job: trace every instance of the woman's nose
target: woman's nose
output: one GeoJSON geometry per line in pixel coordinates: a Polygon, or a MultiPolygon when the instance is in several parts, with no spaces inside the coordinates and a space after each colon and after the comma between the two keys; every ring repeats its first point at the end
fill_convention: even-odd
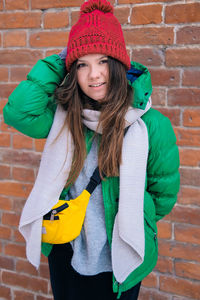
{"type": "Polygon", "coordinates": [[[99,78],[100,74],[100,71],[97,66],[91,66],[89,72],[89,76],[91,79],[95,78],[99,78]]]}

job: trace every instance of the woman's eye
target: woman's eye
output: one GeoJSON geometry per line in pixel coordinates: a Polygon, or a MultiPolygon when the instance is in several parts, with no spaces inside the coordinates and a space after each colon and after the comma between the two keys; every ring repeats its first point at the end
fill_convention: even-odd
{"type": "Polygon", "coordinates": [[[103,64],[108,63],[108,59],[103,59],[105,60],[101,60],[100,63],[101,64],[103,64]]]}
{"type": "Polygon", "coordinates": [[[79,63],[81,64],[77,64],[77,69],[79,69],[85,67],[87,65],[84,63],[79,63]]]}

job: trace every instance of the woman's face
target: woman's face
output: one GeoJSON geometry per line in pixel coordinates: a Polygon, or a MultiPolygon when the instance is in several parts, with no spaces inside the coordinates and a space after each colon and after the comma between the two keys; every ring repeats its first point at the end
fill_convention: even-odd
{"type": "Polygon", "coordinates": [[[103,100],[106,95],[107,91],[109,74],[108,65],[108,58],[106,55],[100,54],[88,54],[78,59],[77,64],[77,77],[78,83],[83,92],[89,97],[97,101],[99,101],[103,100]]]}

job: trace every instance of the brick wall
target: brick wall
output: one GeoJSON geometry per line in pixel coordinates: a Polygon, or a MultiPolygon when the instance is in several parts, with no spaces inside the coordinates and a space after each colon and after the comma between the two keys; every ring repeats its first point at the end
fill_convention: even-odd
{"type": "MultiPolygon", "coordinates": [[[[179,194],[178,202],[171,214],[159,223],[159,260],[154,270],[143,282],[140,300],[173,300],[200,299],[200,137],[200,2],[196,0],[143,0],[112,0],[115,7],[115,14],[122,24],[127,45],[131,58],[148,66],[151,73],[154,89],[152,100],[154,107],[170,118],[175,130],[180,151],[181,167],[181,190],[179,194]]],[[[21,80],[25,79],[27,73],[37,60],[53,53],[57,53],[66,45],[68,34],[72,24],[77,20],[78,10],[83,0],[0,0],[0,142],[0,281],[0,299],[16,299],[43,300],[52,299],[50,290],[48,269],[44,256],[40,268],[37,272],[26,260],[24,242],[17,229],[21,210],[34,182],[44,141],[31,139],[4,124],[2,116],[2,109],[6,102],[8,96],[21,80]]]]}

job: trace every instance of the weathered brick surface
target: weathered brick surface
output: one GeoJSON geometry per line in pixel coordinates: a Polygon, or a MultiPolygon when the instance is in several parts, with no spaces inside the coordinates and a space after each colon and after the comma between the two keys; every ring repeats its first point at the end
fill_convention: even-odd
{"type": "Polygon", "coordinates": [[[141,6],[137,6],[133,7],[131,17],[131,24],[135,25],[146,24],[160,24],[162,20],[162,5],[158,5],[148,5],[148,7],[145,6],[147,5],[141,6]]]}
{"type": "Polygon", "coordinates": [[[26,47],[27,41],[26,43],[27,36],[25,31],[9,31],[4,33],[4,47],[26,47]]]}
{"type": "MultiPolygon", "coordinates": [[[[158,223],[159,258],[157,264],[152,273],[143,280],[139,300],[192,300],[199,299],[200,291],[200,188],[200,65],[200,2],[193,0],[110,0],[114,7],[114,13],[122,25],[128,52],[131,59],[148,67],[153,83],[152,106],[170,119],[176,135],[180,153],[181,188],[178,197],[177,204],[171,213],[158,223]]],[[[48,266],[46,257],[42,256],[40,267],[38,271],[27,261],[25,253],[25,240],[18,230],[18,225],[21,211],[30,192],[37,174],[42,152],[46,139],[32,139],[21,134],[15,129],[4,123],[2,113],[8,97],[18,83],[24,80],[32,67],[38,60],[50,55],[59,53],[67,44],[70,28],[78,19],[80,6],[85,0],[0,0],[0,298],[5,300],[19,300],[23,299],[38,300],[53,300],[50,287],[48,266]]]]}
{"type": "Polygon", "coordinates": [[[189,48],[173,49],[167,49],[166,52],[166,65],[172,67],[172,66],[177,67],[177,66],[186,67],[192,66],[196,67],[200,65],[200,51],[199,46],[198,48],[194,48],[188,49],[189,48]]]}
{"type": "Polygon", "coordinates": [[[15,9],[22,10],[27,10],[29,7],[29,1],[27,0],[5,0],[5,6],[6,10],[17,10],[15,9]]]}
{"type": "Polygon", "coordinates": [[[193,3],[179,4],[169,5],[166,7],[165,14],[165,22],[168,23],[172,24],[173,23],[186,23],[199,22],[199,19],[200,3],[196,2],[193,3]]]}
{"type": "Polygon", "coordinates": [[[60,28],[67,27],[69,24],[69,16],[68,11],[63,11],[61,12],[47,12],[44,16],[44,28],[48,29],[55,28],[60,28]]]}
{"type": "Polygon", "coordinates": [[[158,28],[159,27],[148,27],[146,28],[136,28],[124,30],[124,35],[126,44],[130,46],[137,45],[169,45],[173,43],[174,35],[173,28],[171,27],[165,27],[167,28],[162,27],[158,28]]]}

